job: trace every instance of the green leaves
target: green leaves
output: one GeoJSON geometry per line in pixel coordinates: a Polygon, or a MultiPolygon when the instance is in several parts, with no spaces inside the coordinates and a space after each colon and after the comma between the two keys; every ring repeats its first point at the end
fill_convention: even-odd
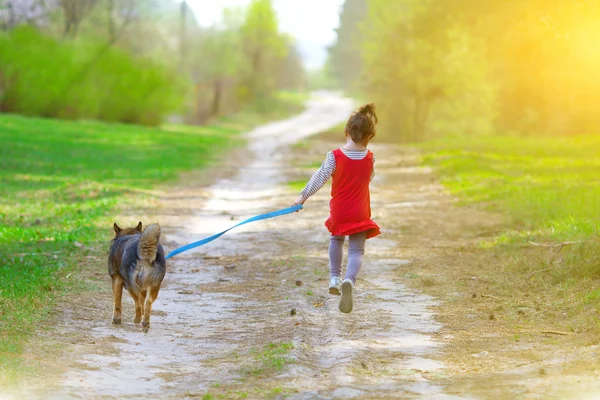
{"type": "Polygon", "coordinates": [[[22,27],[0,36],[0,76],[4,77],[3,90],[0,94],[0,108],[6,111],[27,115],[74,119],[81,118],[152,125],[157,125],[170,113],[181,109],[186,90],[179,77],[160,64],[148,60],[138,59],[118,48],[109,48],[86,41],[60,41],[44,35],[31,27],[22,27]]]}
{"type": "Polygon", "coordinates": [[[286,38],[279,30],[277,19],[271,0],[253,0],[247,11],[245,20],[241,28],[242,40],[246,66],[244,73],[243,81],[246,87],[245,96],[263,103],[274,92],[277,82],[276,78],[279,67],[289,51],[286,38]]]}
{"type": "Polygon", "coordinates": [[[488,133],[494,129],[521,133],[574,134],[597,132],[600,128],[600,114],[596,112],[594,99],[600,88],[600,52],[597,45],[600,33],[597,22],[600,17],[600,3],[596,1],[522,1],[484,2],[473,0],[369,0],[366,20],[362,22],[356,14],[350,19],[350,10],[358,11],[358,0],[347,0],[342,13],[337,43],[331,48],[330,55],[334,70],[347,89],[353,87],[344,81],[350,77],[362,90],[361,97],[377,103],[381,118],[381,135],[408,141],[417,141],[441,133],[488,133]],[[339,65],[340,53],[352,55],[353,51],[362,54],[362,63],[353,63],[352,67],[339,65]]]}

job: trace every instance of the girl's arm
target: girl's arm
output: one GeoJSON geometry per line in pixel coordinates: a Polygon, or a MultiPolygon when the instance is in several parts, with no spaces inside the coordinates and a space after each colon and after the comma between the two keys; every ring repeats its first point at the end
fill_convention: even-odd
{"type": "Polygon", "coordinates": [[[324,186],[324,185],[330,178],[334,172],[336,167],[335,158],[332,152],[329,152],[326,157],[321,166],[313,175],[310,180],[302,191],[300,195],[294,204],[295,205],[299,204],[303,204],[307,199],[313,195],[320,189],[324,186]]]}

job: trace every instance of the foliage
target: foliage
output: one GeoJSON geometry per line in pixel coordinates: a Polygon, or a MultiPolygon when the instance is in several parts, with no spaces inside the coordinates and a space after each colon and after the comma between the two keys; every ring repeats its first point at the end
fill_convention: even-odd
{"type": "Polygon", "coordinates": [[[278,70],[276,87],[285,90],[302,90],[306,88],[307,84],[307,76],[302,63],[302,58],[294,39],[289,36],[285,36],[286,45],[287,47],[286,56],[280,61],[278,70]]]}
{"type": "Polygon", "coordinates": [[[332,72],[332,68],[333,68],[329,59],[322,68],[312,69],[307,72],[307,83],[308,87],[312,90],[325,89],[333,90],[333,89],[337,90],[341,87],[336,77],[332,72]]]}
{"type": "Polygon", "coordinates": [[[367,0],[346,0],[340,13],[340,26],[336,29],[337,35],[337,40],[329,49],[329,56],[328,63],[330,67],[332,75],[337,77],[338,82],[342,88],[353,91],[354,89],[361,87],[360,77],[362,69],[362,61],[360,48],[363,40],[359,27],[367,18],[367,0]]]}
{"type": "Polygon", "coordinates": [[[415,29],[414,24],[427,14],[431,2],[418,2],[404,1],[391,3],[381,0],[374,0],[369,3],[369,25],[378,20],[377,29],[364,29],[365,41],[363,51],[366,94],[377,104],[382,115],[381,131],[383,136],[399,135],[404,141],[419,141],[424,137],[433,119],[438,126],[460,123],[463,118],[468,119],[468,124],[463,123],[461,127],[483,125],[490,116],[490,108],[493,103],[493,92],[486,81],[486,69],[485,60],[478,56],[481,45],[459,29],[447,30],[441,36],[426,30],[415,29]]]}
{"type": "MultiPolygon", "coordinates": [[[[352,75],[343,69],[338,60],[341,49],[346,49],[344,54],[361,53],[363,62],[351,64],[361,71],[352,78],[362,87],[362,96],[377,103],[382,116],[382,133],[406,141],[416,141],[440,133],[486,133],[494,129],[524,134],[539,132],[546,135],[593,133],[600,127],[600,114],[595,112],[593,98],[600,88],[600,54],[595,44],[600,36],[600,29],[595,22],[600,16],[600,1],[575,2],[567,0],[548,2],[534,0],[485,3],[473,0],[399,0],[392,2],[384,0],[370,0],[368,6],[366,22],[360,23],[358,18],[341,18],[337,44],[329,51],[337,77],[342,81],[352,75]]],[[[343,17],[347,8],[356,9],[356,0],[346,0],[343,17]]],[[[344,88],[353,87],[345,82],[344,88]]]]}
{"type": "MultiPolygon", "coordinates": [[[[11,64],[32,65],[36,67],[19,74],[21,83],[12,89],[11,96],[17,96],[18,107],[2,105],[3,110],[63,118],[100,118],[109,121],[155,123],[163,122],[165,115],[180,114],[187,123],[203,123],[216,116],[234,113],[253,104],[266,113],[275,101],[275,93],[282,89],[302,90],[305,85],[303,65],[293,40],[279,31],[276,15],[270,0],[255,0],[245,9],[224,10],[222,20],[207,28],[199,26],[191,9],[186,2],[176,3],[171,0],[45,0],[29,2],[27,7],[17,0],[6,0],[10,7],[0,10],[0,23],[8,33],[3,40],[12,40],[14,32],[23,31],[19,23],[38,27],[39,46],[28,42],[27,54],[21,54],[27,49],[14,42],[11,52],[1,59],[11,58],[11,64]],[[35,96],[33,109],[24,108],[35,96]],[[43,94],[30,87],[48,88],[43,94]],[[68,68],[57,70],[65,64],[68,68]],[[115,71],[123,72],[115,77],[115,71]],[[56,53],[59,57],[49,58],[56,53]]],[[[8,80],[0,77],[0,89],[8,80]]]]}
{"type": "Polygon", "coordinates": [[[304,72],[299,54],[295,47],[293,39],[279,32],[272,7],[269,2],[256,6],[253,3],[248,11],[237,9],[225,9],[222,23],[204,30],[193,44],[191,71],[201,89],[198,94],[202,109],[198,111],[201,119],[226,113],[236,112],[249,106],[253,106],[268,114],[271,107],[278,107],[277,90],[300,90],[304,88],[304,72]],[[257,71],[250,68],[253,64],[252,56],[258,57],[257,71]],[[265,26],[260,23],[262,18],[271,22],[265,26]],[[264,36],[270,39],[264,41],[255,38],[264,36]],[[283,46],[276,49],[272,46],[283,46]],[[251,7],[258,8],[258,12],[251,7]]]}
{"type": "Polygon", "coordinates": [[[588,1],[557,0],[552,2],[528,1],[511,1],[501,4],[497,3],[482,9],[482,2],[449,0],[440,4],[440,12],[450,12],[469,33],[485,40],[490,50],[488,56],[493,73],[492,78],[499,84],[499,127],[521,133],[540,132],[550,134],[572,134],[595,133],[600,125],[600,118],[591,100],[600,88],[599,70],[600,66],[600,55],[596,44],[600,36],[600,29],[597,22],[600,17],[600,2],[596,0],[588,1]]]}
{"type": "Polygon", "coordinates": [[[245,20],[241,27],[242,43],[246,66],[243,78],[244,85],[239,89],[243,91],[239,94],[245,99],[255,99],[261,104],[268,99],[276,86],[276,66],[287,56],[289,48],[286,44],[286,38],[280,33],[276,16],[271,0],[253,0],[248,8],[245,20]]]}
{"type": "Polygon", "coordinates": [[[185,93],[180,81],[171,74],[169,70],[162,66],[144,59],[136,59],[119,49],[83,42],[62,42],[44,35],[31,27],[20,27],[0,37],[0,71],[2,89],[0,96],[0,107],[1,111],[58,118],[81,118],[152,125],[159,124],[168,113],[179,110],[185,93]]]}
{"type": "MultiPolygon", "coordinates": [[[[103,254],[111,235],[112,219],[117,209],[139,203],[144,197],[143,191],[177,176],[180,171],[203,167],[213,161],[213,157],[229,143],[232,136],[237,130],[215,126],[211,127],[164,130],[126,125],[109,125],[93,122],[65,122],[4,115],[0,117],[0,253],[2,260],[0,271],[0,360],[3,373],[10,373],[15,356],[19,353],[22,341],[39,320],[50,311],[54,300],[82,276],[78,276],[86,254],[103,254]]],[[[0,375],[0,382],[7,377],[0,375]]]]}

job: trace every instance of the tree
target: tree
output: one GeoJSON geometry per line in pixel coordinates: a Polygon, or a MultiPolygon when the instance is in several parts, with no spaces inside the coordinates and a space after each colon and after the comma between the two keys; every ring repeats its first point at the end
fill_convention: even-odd
{"type": "Polygon", "coordinates": [[[364,69],[362,74],[365,85],[365,93],[369,96],[369,100],[375,101],[382,115],[382,132],[389,134],[396,131],[404,142],[419,140],[424,137],[432,106],[444,93],[446,76],[445,71],[441,67],[444,54],[442,47],[434,46],[414,30],[413,21],[427,9],[427,4],[407,0],[390,3],[384,0],[372,0],[370,3],[368,24],[371,26],[376,22],[377,29],[364,30],[363,61],[364,69]]]}
{"type": "Polygon", "coordinates": [[[202,120],[207,117],[222,114],[226,88],[230,88],[236,85],[243,70],[244,58],[240,31],[244,16],[239,9],[224,9],[222,24],[204,30],[199,36],[193,54],[193,75],[204,92],[212,94],[206,99],[210,106],[205,116],[201,115],[198,117],[202,120]]]}
{"type": "Polygon", "coordinates": [[[600,79],[596,79],[600,70],[600,53],[596,42],[600,34],[600,0],[583,1],[557,0],[552,2],[537,0],[509,0],[501,2],[483,2],[475,0],[397,0],[393,2],[382,0],[370,0],[369,4],[369,19],[362,34],[366,40],[363,46],[363,80],[368,83],[362,94],[377,101],[382,114],[382,128],[389,122],[389,129],[400,129],[400,137],[405,140],[416,140],[435,131],[489,131],[493,125],[497,130],[533,134],[565,134],[597,131],[600,127],[600,115],[593,100],[600,89],[600,79]]]}
{"type": "Polygon", "coordinates": [[[362,65],[362,59],[360,49],[363,39],[360,27],[366,19],[368,12],[366,0],[346,0],[340,14],[340,26],[336,29],[337,35],[337,40],[328,50],[329,56],[328,62],[332,73],[337,79],[342,88],[346,90],[354,90],[360,86],[359,81],[362,65]]]}
{"type": "Polygon", "coordinates": [[[0,25],[4,27],[5,30],[9,30],[22,23],[35,24],[46,22],[49,14],[57,5],[57,0],[2,0],[0,3],[0,25]]]}
{"type": "Polygon", "coordinates": [[[284,89],[296,90],[305,88],[307,84],[307,80],[306,73],[304,69],[301,56],[292,37],[285,37],[287,49],[287,55],[280,61],[279,72],[277,76],[277,88],[284,89]]]}
{"type": "Polygon", "coordinates": [[[245,100],[256,100],[262,105],[270,96],[276,87],[277,68],[279,63],[286,55],[288,50],[284,36],[279,31],[277,18],[271,0],[253,0],[247,10],[245,20],[241,28],[244,52],[248,68],[245,71],[243,91],[240,93],[245,100]]]}
{"type": "Polygon", "coordinates": [[[64,31],[63,33],[65,37],[76,37],[81,23],[85,17],[89,14],[98,2],[98,0],[60,0],[60,5],[62,9],[64,22],[64,31]]]}

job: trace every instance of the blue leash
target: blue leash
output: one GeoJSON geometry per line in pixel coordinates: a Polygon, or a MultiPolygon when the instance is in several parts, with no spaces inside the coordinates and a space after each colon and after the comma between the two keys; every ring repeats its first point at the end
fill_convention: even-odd
{"type": "Polygon", "coordinates": [[[248,223],[271,218],[288,214],[301,210],[304,207],[300,204],[295,206],[290,207],[276,211],[258,215],[245,220],[233,226],[226,230],[214,235],[196,242],[191,243],[187,245],[180,247],[170,252],[164,259],[168,259],[176,255],[197,247],[201,246],[214,240],[218,238],[226,233],[231,230],[237,227],[248,223]]]}

